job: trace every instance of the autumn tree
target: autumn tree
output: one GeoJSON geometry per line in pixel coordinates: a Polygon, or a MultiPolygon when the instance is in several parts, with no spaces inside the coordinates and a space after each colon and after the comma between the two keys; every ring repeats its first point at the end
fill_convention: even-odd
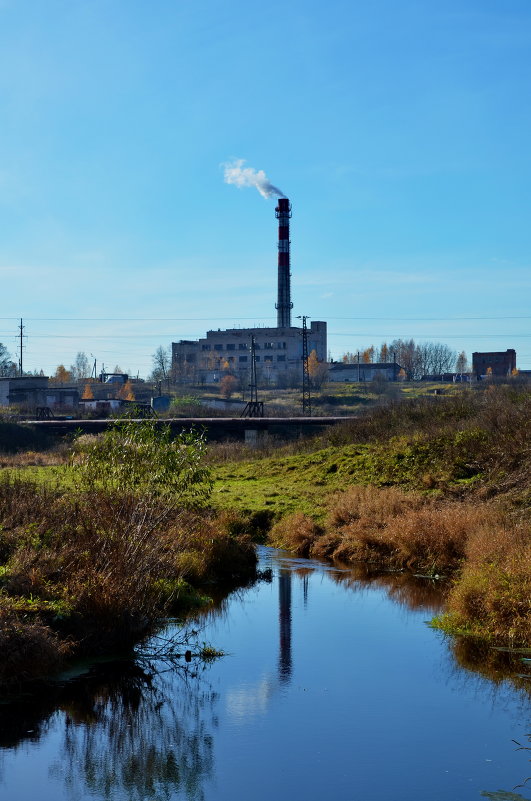
{"type": "Polygon", "coordinates": [[[381,346],[378,359],[380,363],[387,363],[390,359],[390,352],[387,343],[383,342],[381,346]]]}
{"type": "Polygon", "coordinates": [[[123,384],[118,393],[118,397],[123,400],[131,401],[135,400],[135,395],[131,380],[129,380],[123,384]]]}
{"type": "Polygon", "coordinates": [[[308,371],[313,388],[319,389],[326,380],[328,375],[328,363],[318,360],[317,354],[315,349],[313,349],[308,356],[308,371]]]}
{"type": "Polygon", "coordinates": [[[50,382],[54,384],[59,384],[68,383],[72,381],[72,375],[70,371],[66,369],[64,364],[58,365],[54,374],[50,379],[50,382]]]}
{"type": "Polygon", "coordinates": [[[220,394],[224,399],[229,399],[236,390],[238,386],[238,380],[235,376],[230,374],[225,374],[221,379],[219,387],[220,394]]]}
{"type": "Polygon", "coordinates": [[[94,399],[94,395],[89,381],[85,381],[84,389],[82,395],[82,400],[92,400],[94,399]]]}
{"type": "Polygon", "coordinates": [[[363,350],[361,359],[363,363],[367,364],[372,363],[374,359],[375,347],[372,345],[367,348],[363,350]]]}

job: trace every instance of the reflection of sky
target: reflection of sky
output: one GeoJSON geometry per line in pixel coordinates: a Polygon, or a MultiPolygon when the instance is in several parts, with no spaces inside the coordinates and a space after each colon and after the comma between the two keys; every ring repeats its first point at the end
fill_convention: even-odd
{"type": "Polygon", "coordinates": [[[256,684],[242,685],[238,687],[230,688],[226,691],[226,708],[229,715],[235,719],[253,718],[266,712],[269,700],[276,689],[274,680],[269,677],[265,676],[256,684]]]}

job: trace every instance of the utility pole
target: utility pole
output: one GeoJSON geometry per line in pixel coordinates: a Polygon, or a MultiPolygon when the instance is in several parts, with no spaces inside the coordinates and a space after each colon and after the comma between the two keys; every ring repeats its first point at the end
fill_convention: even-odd
{"type": "Polygon", "coordinates": [[[358,349],[357,355],[358,379],[358,384],[360,381],[360,353],[358,349]]]}
{"type": "Polygon", "coordinates": [[[302,388],[302,409],[303,415],[311,416],[311,387],[308,358],[309,360],[308,348],[307,315],[298,316],[298,319],[302,319],[302,332],[303,344],[302,351],[303,377],[302,388]]]}
{"type": "Polygon", "coordinates": [[[23,321],[21,317],[19,327],[20,335],[19,333],[20,338],[20,342],[19,347],[20,351],[19,366],[19,375],[22,376],[23,374],[23,333],[25,326],[23,326],[23,321]]]}
{"type": "Polygon", "coordinates": [[[255,341],[254,335],[251,336],[250,355],[251,359],[250,372],[250,381],[249,385],[250,391],[250,399],[247,403],[242,412],[241,417],[264,417],[264,403],[258,401],[256,364],[255,341]]]}

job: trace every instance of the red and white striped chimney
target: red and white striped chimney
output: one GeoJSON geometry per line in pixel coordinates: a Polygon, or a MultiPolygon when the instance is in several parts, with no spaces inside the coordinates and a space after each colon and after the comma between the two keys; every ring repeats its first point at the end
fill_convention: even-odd
{"type": "Polygon", "coordinates": [[[288,198],[280,198],[275,211],[279,221],[278,250],[278,299],[275,307],[277,310],[277,328],[291,327],[291,309],[292,309],[290,281],[291,276],[290,269],[290,253],[289,222],[291,215],[291,206],[288,198]]]}

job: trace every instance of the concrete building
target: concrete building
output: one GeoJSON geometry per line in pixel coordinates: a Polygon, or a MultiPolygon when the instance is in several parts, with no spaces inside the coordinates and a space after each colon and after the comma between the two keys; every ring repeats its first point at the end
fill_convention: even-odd
{"type": "MultiPolygon", "coordinates": [[[[278,255],[277,314],[277,326],[210,330],[205,337],[195,341],[183,340],[172,344],[172,371],[177,381],[195,383],[210,383],[219,381],[223,375],[229,373],[239,377],[244,385],[249,374],[251,337],[255,339],[257,378],[260,383],[284,386],[301,381],[303,348],[302,327],[292,326],[291,315],[292,308],[290,276],[290,230],[291,204],[287,198],[280,197],[275,211],[278,222],[278,255]]],[[[327,324],[322,321],[311,321],[307,331],[308,354],[315,350],[319,361],[327,361],[327,324]]]]}
{"type": "Polygon", "coordinates": [[[69,411],[77,407],[79,399],[79,392],[78,387],[50,385],[48,376],[20,376],[8,378],[0,378],[0,406],[11,406],[15,405],[24,408],[33,410],[39,407],[47,407],[55,411],[58,410],[69,411]]]}
{"type": "Polygon", "coordinates": [[[328,374],[328,380],[332,382],[358,382],[378,380],[395,381],[401,368],[397,363],[361,363],[348,364],[340,362],[336,363],[334,362],[330,364],[328,374]]]}
{"type": "MultiPolygon", "coordinates": [[[[200,383],[210,383],[219,381],[223,374],[229,372],[245,381],[249,371],[251,337],[254,336],[257,373],[261,382],[279,385],[288,384],[294,374],[295,380],[300,380],[302,368],[302,351],[303,345],[302,328],[290,326],[281,328],[242,328],[208,331],[205,337],[195,341],[182,340],[172,344],[172,365],[177,379],[188,380],[200,383]]],[[[308,328],[308,351],[315,350],[319,361],[326,361],[327,349],[327,329],[326,322],[312,320],[308,328]]]]}
{"type": "Polygon", "coordinates": [[[516,353],[514,349],[508,349],[504,352],[474,352],[472,355],[472,370],[473,374],[477,380],[490,375],[494,377],[508,377],[516,368],[516,353]]]}

